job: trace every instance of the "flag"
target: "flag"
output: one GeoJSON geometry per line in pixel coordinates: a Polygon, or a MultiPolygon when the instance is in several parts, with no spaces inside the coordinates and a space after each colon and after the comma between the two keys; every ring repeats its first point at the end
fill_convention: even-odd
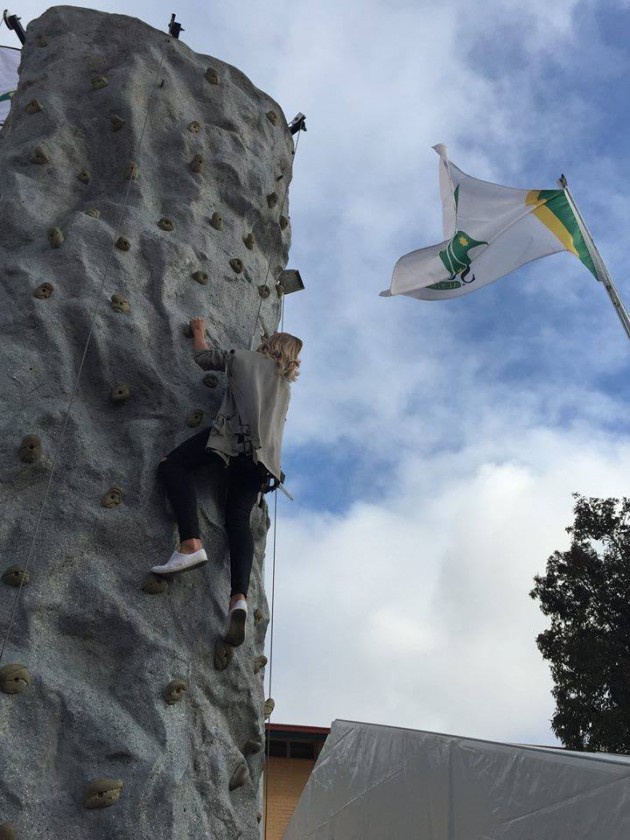
{"type": "Polygon", "coordinates": [[[18,82],[18,68],[21,57],[21,50],[17,48],[8,47],[0,45],[0,125],[5,121],[10,109],[11,100],[17,88],[18,82]]]}
{"type": "Polygon", "coordinates": [[[574,253],[596,277],[596,271],[576,216],[563,189],[545,190],[526,190],[507,187],[476,179],[466,174],[448,160],[445,145],[433,147],[440,156],[440,188],[443,212],[444,242],[412,252],[400,258],[395,266],[390,289],[380,293],[385,297],[402,294],[421,299],[432,300],[458,297],[487,285],[527,263],[542,257],[565,250],[574,253]]]}

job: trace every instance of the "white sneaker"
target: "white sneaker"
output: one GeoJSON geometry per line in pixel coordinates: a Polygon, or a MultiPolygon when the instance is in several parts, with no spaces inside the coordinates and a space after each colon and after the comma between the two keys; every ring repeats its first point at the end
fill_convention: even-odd
{"type": "Polygon", "coordinates": [[[238,599],[229,611],[227,630],[224,638],[227,643],[234,647],[240,646],[244,642],[246,622],[248,610],[246,601],[242,599],[238,599]]]}
{"type": "Polygon", "coordinates": [[[203,565],[208,561],[207,554],[203,548],[189,554],[185,554],[178,551],[174,551],[170,559],[165,564],[152,567],[151,571],[157,575],[168,576],[193,569],[203,565]]]}

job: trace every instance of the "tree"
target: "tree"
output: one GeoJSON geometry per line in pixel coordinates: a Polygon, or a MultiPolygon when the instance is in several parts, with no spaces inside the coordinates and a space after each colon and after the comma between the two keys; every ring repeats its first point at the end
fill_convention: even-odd
{"type": "Polygon", "coordinates": [[[529,596],[539,600],[542,612],[551,618],[551,627],[537,636],[537,644],[544,658],[550,662],[554,686],[552,693],[557,703],[551,728],[565,746],[570,749],[630,753],[630,498],[588,498],[575,494],[574,524],[566,529],[571,536],[571,547],[565,552],[556,551],[548,560],[545,575],[535,576],[535,586],[529,596]]]}

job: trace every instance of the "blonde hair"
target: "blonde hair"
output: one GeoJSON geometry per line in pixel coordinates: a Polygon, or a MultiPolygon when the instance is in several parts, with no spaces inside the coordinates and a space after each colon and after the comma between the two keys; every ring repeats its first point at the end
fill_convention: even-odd
{"type": "Polygon", "coordinates": [[[264,339],[256,351],[274,359],[279,369],[280,375],[290,382],[294,382],[298,378],[300,362],[298,356],[303,346],[302,340],[288,333],[278,332],[264,339]]]}

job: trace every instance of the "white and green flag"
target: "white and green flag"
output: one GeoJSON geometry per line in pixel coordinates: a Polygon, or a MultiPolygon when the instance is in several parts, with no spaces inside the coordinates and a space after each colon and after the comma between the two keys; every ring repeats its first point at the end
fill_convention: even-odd
{"type": "Polygon", "coordinates": [[[0,125],[4,122],[9,112],[12,98],[16,90],[18,82],[18,68],[21,56],[21,51],[16,48],[0,46],[0,125]]]}
{"type": "Polygon", "coordinates": [[[494,184],[468,176],[449,161],[443,144],[434,147],[440,158],[440,183],[445,241],[440,244],[414,251],[400,258],[395,266],[390,289],[381,293],[382,296],[405,295],[421,299],[432,300],[458,297],[488,284],[534,260],[564,250],[573,252],[596,277],[596,271],[578,222],[564,190],[521,190],[494,184]]]}

